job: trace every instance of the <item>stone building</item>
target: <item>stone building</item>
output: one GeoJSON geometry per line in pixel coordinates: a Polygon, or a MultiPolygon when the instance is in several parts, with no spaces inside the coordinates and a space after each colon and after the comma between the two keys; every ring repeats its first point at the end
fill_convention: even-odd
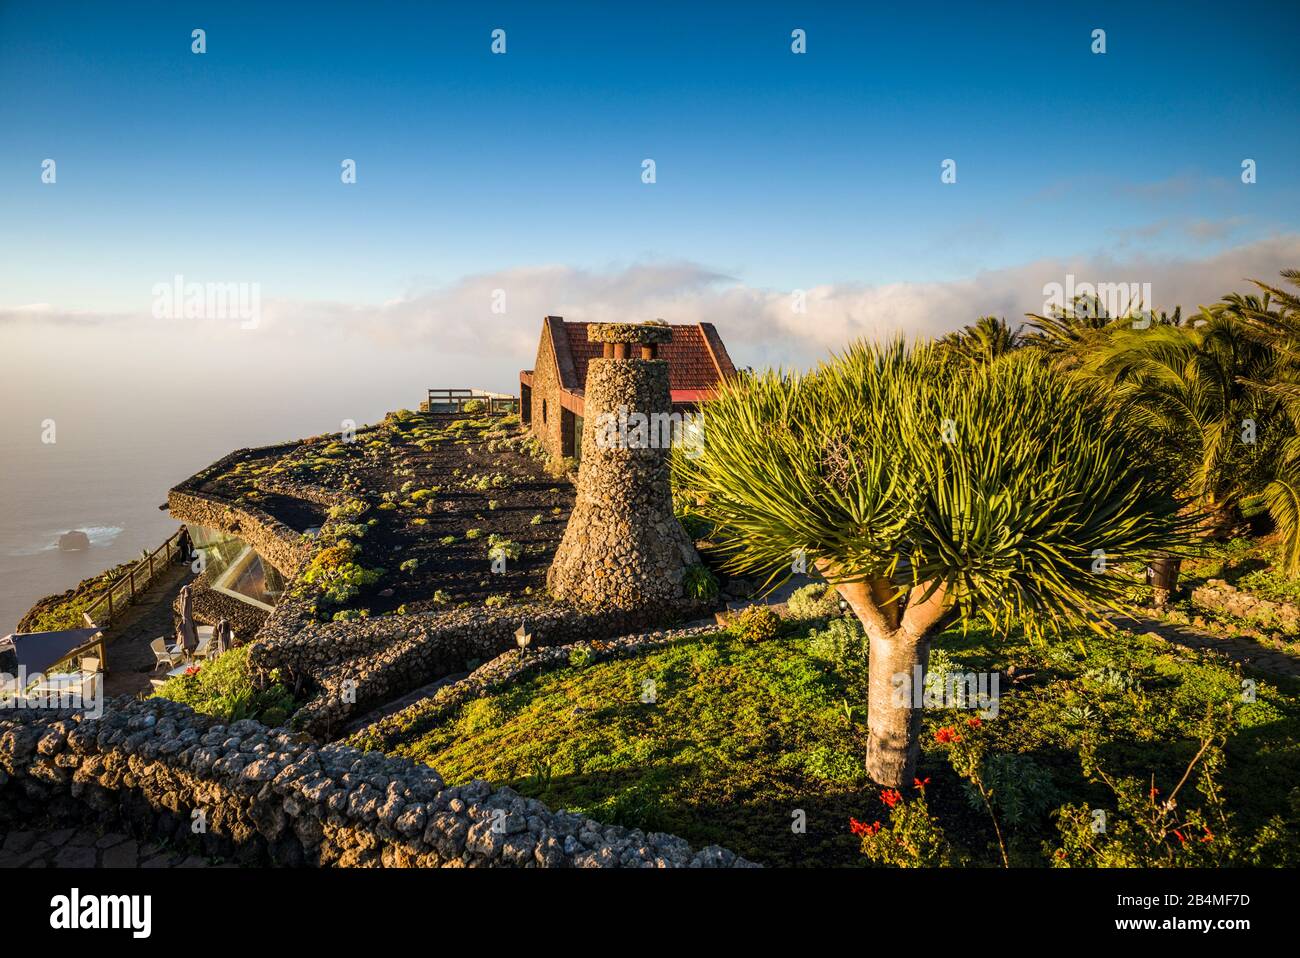
{"type": "MultiPolygon", "coordinates": [[[[544,319],[535,368],[520,372],[520,416],[553,456],[581,458],[586,385],[589,361],[602,355],[602,343],[588,341],[588,322],[567,322],[555,315],[544,319]]],[[[718,384],[736,371],[715,327],[709,323],[668,325],[672,339],[657,346],[657,358],[667,362],[673,412],[687,412],[707,401],[718,384]]]]}

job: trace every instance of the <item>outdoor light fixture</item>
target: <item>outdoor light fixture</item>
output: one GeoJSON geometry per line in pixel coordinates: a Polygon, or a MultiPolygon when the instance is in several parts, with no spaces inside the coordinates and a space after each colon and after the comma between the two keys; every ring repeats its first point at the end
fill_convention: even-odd
{"type": "Polygon", "coordinates": [[[526,651],[532,637],[530,633],[526,632],[525,623],[521,621],[521,625],[515,634],[517,644],[521,652],[526,651]]]}

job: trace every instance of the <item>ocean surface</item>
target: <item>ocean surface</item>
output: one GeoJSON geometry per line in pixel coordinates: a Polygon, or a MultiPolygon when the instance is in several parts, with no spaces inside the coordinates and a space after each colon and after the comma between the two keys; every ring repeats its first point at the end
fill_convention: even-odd
{"type": "Polygon", "coordinates": [[[419,391],[394,389],[391,400],[332,400],[328,394],[313,402],[302,389],[282,389],[272,382],[262,391],[249,385],[215,403],[195,402],[184,394],[156,399],[130,388],[108,391],[89,403],[80,389],[50,393],[40,399],[14,395],[0,427],[0,635],[9,634],[36,599],[66,590],[83,579],[158,547],[179,525],[161,506],[169,488],[232,450],[336,431],[345,415],[361,423],[377,421],[390,409],[415,406],[419,391]],[[59,551],[59,535],[71,530],[85,531],[91,546],[83,552],[59,551]],[[49,434],[45,422],[54,420],[54,443],[42,442],[49,434]]]}

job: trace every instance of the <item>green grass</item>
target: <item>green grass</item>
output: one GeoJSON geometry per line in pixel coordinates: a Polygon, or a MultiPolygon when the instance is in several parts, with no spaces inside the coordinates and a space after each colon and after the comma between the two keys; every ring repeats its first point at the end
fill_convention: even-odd
{"type": "Polygon", "coordinates": [[[102,599],[107,588],[128,572],[134,564],[134,560],[111,568],[97,576],[84,580],[74,589],[64,596],[52,596],[40,601],[48,605],[37,613],[26,626],[26,630],[32,632],[55,631],[85,627],[83,615],[102,599]]]}
{"type": "MultiPolygon", "coordinates": [[[[583,811],[603,821],[679,834],[697,845],[716,841],[760,862],[777,865],[864,865],[848,817],[869,821],[886,817],[885,807],[861,770],[866,741],[863,669],[812,658],[805,635],[748,644],[723,633],[633,658],[555,670],[466,704],[431,730],[415,731],[395,752],[432,764],[453,784],[481,776],[557,806],[583,811]],[[796,809],[807,814],[806,834],[791,830],[796,809]],[[654,681],[655,703],[641,702],[647,681],[654,681]]],[[[1057,837],[1051,810],[1071,801],[1106,808],[1111,793],[1082,775],[1078,754],[1083,735],[1100,736],[1099,756],[1110,775],[1155,776],[1167,794],[1196,750],[1192,729],[1210,703],[1236,702],[1225,767],[1219,776],[1236,823],[1248,831],[1290,811],[1300,777],[1300,706],[1294,685],[1285,690],[1260,677],[1254,704],[1240,704],[1240,675],[1230,667],[1156,640],[1126,634],[1037,648],[1014,636],[1000,642],[987,633],[949,631],[937,641],[956,670],[1003,671],[999,717],[989,722],[1001,778],[1024,784],[1005,788],[1004,828],[1014,864],[1045,865],[1057,837]],[[1023,679],[1012,684],[1004,672],[1012,664],[1023,679]]],[[[954,844],[979,865],[998,862],[991,827],[933,741],[933,730],[972,713],[928,709],[921,775],[930,776],[929,803],[954,844]]]]}
{"type": "Polygon", "coordinates": [[[197,712],[214,716],[225,722],[247,719],[255,719],[269,726],[283,726],[299,705],[286,687],[274,681],[263,689],[255,688],[247,664],[249,646],[241,646],[203,663],[195,674],[179,676],[163,684],[154,695],[190,706],[197,712]]]}

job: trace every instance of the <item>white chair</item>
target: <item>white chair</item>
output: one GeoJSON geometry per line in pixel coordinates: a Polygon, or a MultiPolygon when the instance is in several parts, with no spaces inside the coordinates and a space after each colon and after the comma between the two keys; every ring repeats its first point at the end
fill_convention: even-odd
{"type": "Polygon", "coordinates": [[[80,665],[82,676],[82,699],[95,699],[100,678],[99,674],[100,668],[100,658],[93,656],[83,656],[80,661],[80,665]]]}
{"type": "Polygon", "coordinates": [[[185,660],[184,651],[180,646],[168,646],[166,637],[159,637],[152,642],[150,647],[155,656],[156,660],[154,671],[163,665],[174,667],[185,660]]]}
{"type": "Polygon", "coordinates": [[[213,635],[209,634],[205,636],[201,635],[199,643],[195,650],[190,654],[194,660],[207,658],[215,652],[214,639],[213,635]]]}

